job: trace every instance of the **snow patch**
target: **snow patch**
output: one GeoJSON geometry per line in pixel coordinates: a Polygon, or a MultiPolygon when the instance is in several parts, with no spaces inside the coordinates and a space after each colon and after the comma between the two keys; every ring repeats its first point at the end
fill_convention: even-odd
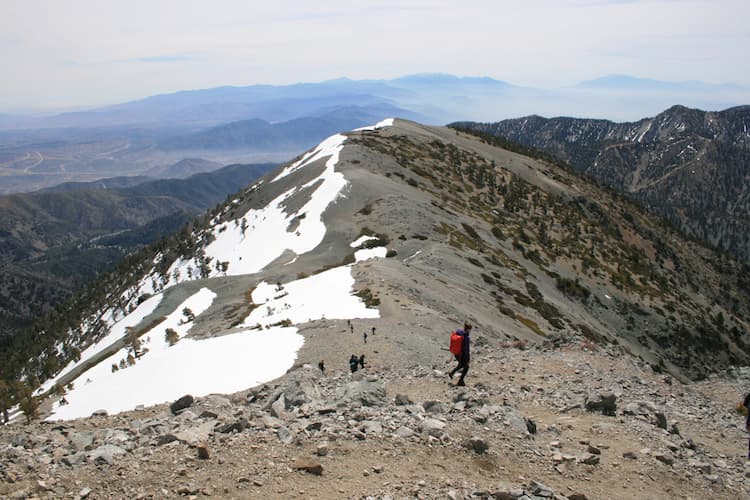
{"type": "Polygon", "coordinates": [[[354,242],[350,243],[350,247],[355,248],[357,248],[367,241],[378,239],[376,236],[372,236],[364,235],[355,240],[354,242]]]}
{"type": "Polygon", "coordinates": [[[354,253],[355,261],[358,262],[368,260],[374,258],[385,258],[387,253],[386,247],[375,247],[377,248],[359,250],[354,253]]]}
{"type": "Polygon", "coordinates": [[[354,131],[370,131],[386,127],[393,126],[394,122],[394,118],[388,118],[383,120],[372,126],[368,126],[355,129],[354,131]]]}
{"type": "Polygon", "coordinates": [[[354,282],[350,266],[340,266],[309,277],[290,282],[280,287],[263,282],[257,286],[252,295],[253,302],[260,305],[244,320],[243,327],[259,326],[264,327],[288,320],[293,324],[297,324],[320,319],[379,318],[378,309],[370,309],[356,296],[351,293],[354,282]]]}

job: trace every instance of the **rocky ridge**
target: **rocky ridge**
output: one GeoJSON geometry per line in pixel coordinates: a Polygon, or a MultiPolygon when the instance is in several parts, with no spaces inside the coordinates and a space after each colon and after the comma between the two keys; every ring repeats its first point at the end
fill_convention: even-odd
{"type": "MultiPolygon", "coordinates": [[[[0,429],[0,446],[5,459],[0,465],[0,495],[4,498],[269,498],[485,498],[536,500],[544,498],[750,498],[747,482],[750,475],[742,417],[732,413],[732,405],[750,382],[750,371],[740,368],[687,386],[611,348],[602,349],[588,342],[569,342],[555,337],[536,347],[477,339],[467,387],[456,387],[445,374],[454,364],[447,359],[432,365],[397,369],[376,353],[390,341],[380,335],[375,353],[364,369],[353,374],[335,368],[325,374],[309,364],[299,364],[280,379],[238,394],[181,398],[173,403],[107,417],[106,412],[75,421],[8,425],[0,429]]],[[[353,339],[342,324],[330,322],[331,333],[353,339]]]]}
{"type": "Polygon", "coordinates": [[[746,223],[750,210],[747,170],[750,163],[750,106],[740,106],[716,112],[674,106],[655,116],[630,123],[618,123],[602,120],[559,117],[547,119],[537,115],[491,123],[461,123],[456,125],[498,136],[553,154],[569,163],[573,168],[590,176],[601,183],[633,197],[654,213],[666,218],[689,235],[742,258],[746,263],[750,258],[750,250],[746,223]]]}

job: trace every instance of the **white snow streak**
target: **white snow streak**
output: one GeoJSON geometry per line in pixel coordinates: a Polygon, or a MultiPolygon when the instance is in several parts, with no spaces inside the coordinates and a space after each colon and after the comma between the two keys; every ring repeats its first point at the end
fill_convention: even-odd
{"type": "Polygon", "coordinates": [[[54,386],[59,379],[75,368],[83,365],[94,356],[125,336],[128,328],[133,327],[139,323],[147,316],[153,312],[161,301],[162,295],[160,294],[149,298],[140,304],[135,310],[113,325],[111,327],[109,332],[97,342],[82,351],[79,361],[74,361],[70,363],[60,372],[53,378],[46,381],[40,388],[38,392],[43,392],[48,390],[54,386]]]}

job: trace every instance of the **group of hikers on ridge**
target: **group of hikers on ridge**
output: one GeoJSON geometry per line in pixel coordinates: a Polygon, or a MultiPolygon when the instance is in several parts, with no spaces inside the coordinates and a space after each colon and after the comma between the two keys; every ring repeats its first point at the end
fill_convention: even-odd
{"type": "MultiPolygon", "coordinates": [[[[455,374],[460,371],[460,377],[455,386],[465,386],[465,378],[469,370],[471,358],[470,347],[471,341],[470,334],[473,326],[467,320],[464,324],[462,329],[458,329],[450,334],[449,350],[458,364],[447,374],[452,381],[455,374]]],[[[355,373],[359,369],[364,368],[365,356],[364,353],[358,357],[353,353],[349,359],[349,366],[351,373],[355,373]]],[[[750,434],[750,393],[748,393],[742,402],[738,403],[738,409],[743,406],[746,417],[746,430],[750,434]]],[[[321,371],[325,376],[325,366],[322,359],[318,365],[321,371]]],[[[748,443],[748,453],[747,457],[750,461],[750,437],[748,443]]],[[[349,329],[353,334],[353,327],[348,320],[349,329]]],[[[366,344],[367,333],[365,331],[364,338],[366,344]]],[[[375,334],[375,327],[372,327],[372,333],[375,334]]]]}

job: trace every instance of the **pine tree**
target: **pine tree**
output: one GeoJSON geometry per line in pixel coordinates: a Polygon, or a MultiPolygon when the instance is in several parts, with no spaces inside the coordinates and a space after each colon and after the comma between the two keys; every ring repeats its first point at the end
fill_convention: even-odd
{"type": "Polygon", "coordinates": [[[165,331],[165,341],[171,346],[175,345],[178,342],[179,338],[178,332],[171,328],[167,328],[165,331]]]}

